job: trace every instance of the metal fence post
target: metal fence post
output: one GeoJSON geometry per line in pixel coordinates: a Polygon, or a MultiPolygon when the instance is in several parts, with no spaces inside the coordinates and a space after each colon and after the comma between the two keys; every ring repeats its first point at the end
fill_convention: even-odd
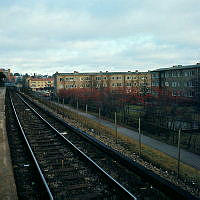
{"type": "Polygon", "coordinates": [[[78,99],[77,101],[77,111],[79,106],[78,103],[78,99]]]}
{"type": "Polygon", "coordinates": [[[178,138],[178,161],[177,165],[178,163],[177,170],[177,175],[179,179],[180,173],[180,141],[181,137],[180,139],[181,131],[181,129],[179,129],[178,138]]]}
{"type": "Polygon", "coordinates": [[[98,115],[100,120],[101,111],[99,106],[99,114],[98,115]]]}
{"type": "Polygon", "coordinates": [[[115,129],[116,141],[116,145],[117,143],[117,115],[115,111],[115,129]]]}
{"type": "Polygon", "coordinates": [[[141,125],[140,116],[139,119],[138,125],[139,137],[139,156],[141,156],[141,125]]]}

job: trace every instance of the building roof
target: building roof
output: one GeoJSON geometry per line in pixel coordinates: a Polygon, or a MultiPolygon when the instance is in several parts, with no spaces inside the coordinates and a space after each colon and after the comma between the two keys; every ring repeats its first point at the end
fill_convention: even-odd
{"type": "Polygon", "coordinates": [[[127,75],[138,74],[145,74],[149,72],[136,72],[138,71],[134,72],[129,71],[127,72],[97,72],[81,73],[77,72],[71,73],[60,73],[56,72],[54,75],[54,76],[58,75],[62,76],[67,75],[76,75],[85,76],[83,75],[87,76],[92,75],[98,75],[96,76],[103,75],[119,75],[123,74],[127,75]]]}
{"type": "Polygon", "coordinates": [[[3,72],[10,72],[10,69],[8,69],[0,68],[0,71],[3,72]]]}
{"type": "Polygon", "coordinates": [[[198,63],[194,65],[185,65],[187,66],[177,65],[172,67],[166,68],[162,68],[150,71],[153,72],[165,71],[174,70],[189,69],[196,68],[200,68],[200,63],[198,63]]]}

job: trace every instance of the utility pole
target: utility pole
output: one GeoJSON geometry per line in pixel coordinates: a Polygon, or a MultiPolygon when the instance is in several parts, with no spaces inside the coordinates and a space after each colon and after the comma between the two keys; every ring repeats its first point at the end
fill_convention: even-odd
{"type": "Polygon", "coordinates": [[[79,106],[78,103],[78,99],[77,101],[77,111],[79,106]]]}
{"type": "Polygon", "coordinates": [[[117,143],[117,116],[115,111],[115,129],[116,141],[116,145],[117,143]]]}
{"type": "Polygon", "coordinates": [[[177,173],[178,178],[179,178],[180,172],[180,141],[181,129],[179,129],[178,138],[178,160],[177,173]]]}
{"type": "Polygon", "coordinates": [[[58,98],[58,102],[57,109],[57,113],[59,113],[59,96],[58,98]]]}
{"type": "Polygon", "coordinates": [[[139,156],[141,156],[141,125],[140,116],[139,119],[138,125],[139,137],[139,156]]]}
{"type": "Polygon", "coordinates": [[[87,113],[87,103],[86,105],[86,115],[87,113]]]}
{"type": "Polygon", "coordinates": [[[99,114],[98,115],[100,120],[101,115],[100,117],[101,113],[100,106],[99,108],[99,114]]]}

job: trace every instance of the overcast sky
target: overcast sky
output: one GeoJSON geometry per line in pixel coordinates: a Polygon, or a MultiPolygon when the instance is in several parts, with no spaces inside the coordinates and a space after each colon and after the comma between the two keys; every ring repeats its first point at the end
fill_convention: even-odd
{"type": "Polygon", "coordinates": [[[52,74],[56,72],[70,72],[77,71],[81,72],[112,71],[145,71],[163,67],[169,67],[173,65],[181,64],[185,65],[200,62],[200,1],[198,0],[134,0],[30,0],[0,0],[0,68],[11,68],[12,72],[27,73],[33,73],[52,74]]]}

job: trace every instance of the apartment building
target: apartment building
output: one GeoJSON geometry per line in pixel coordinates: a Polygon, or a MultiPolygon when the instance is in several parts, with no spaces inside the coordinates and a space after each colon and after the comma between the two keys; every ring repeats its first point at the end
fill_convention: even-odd
{"type": "Polygon", "coordinates": [[[150,72],[137,72],[139,71],[133,72],[130,71],[126,72],[111,72],[105,71],[107,72],[91,73],[80,73],[76,71],[73,72],[75,73],[58,73],[58,72],[54,74],[54,83],[55,93],[58,94],[60,89],[64,89],[66,90],[72,88],[89,88],[93,89],[94,88],[98,89],[103,88],[107,88],[111,89],[112,92],[117,92],[124,91],[124,89],[127,93],[132,92],[137,93],[141,93],[142,91],[149,92],[151,85],[151,76],[150,72]]]}
{"type": "Polygon", "coordinates": [[[27,87],[31,89],[33,91],[42,90],[46,88],[50,88],[54,86],[54,85],[53,81],[54,82],[53,78],[38,78],[28,77],[26,80],[27,87]]]}
{"type": "Polygon", "coordinates": [[[9,82],[12,80],[13,76],[10,69],[8,69],[0,68],[0,72],[3,72],[7,79],[6,81],[9,82]]]}
{"type": "Polygon", "coordinates": [[[152,85],[151,83],[152,89],[152,94],[157,95],[159,95],[159,92],[164,92],[168,95],[171,96],[175,96],[191,98],[198,97],[200,94],[199,80],[200,76],[200,63],[195,64],[197,65],[188,65],[186,66],[178,65],[168,68],[163,68],[152,71],[151,70],[151,75],[152,85]]]}

